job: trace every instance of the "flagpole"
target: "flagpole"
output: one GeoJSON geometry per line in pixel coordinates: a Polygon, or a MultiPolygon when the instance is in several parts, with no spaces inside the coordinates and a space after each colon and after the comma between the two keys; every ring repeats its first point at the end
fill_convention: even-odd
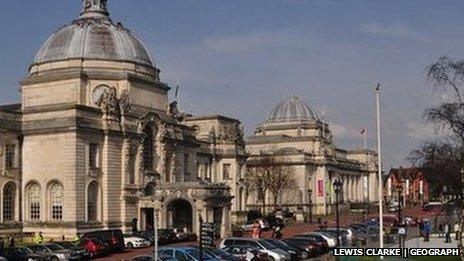
{"type": "MultiPolygon", "coordinates": [[[[382,184],[382,165],[381,142],[381,125],[380,114],[381,116],[380,109],[380,83],[378,83],[376,89],[375,88],[376,103],[377,125],[377,142],[378,164],[378,182],[379,188],[378,186],[379,208],[379,238],[380,248],[383,248],[384,244],[383,239],[383,206],[382,191],[383,193],[382,184]]],[[[383,256],[380,258],[383,259],[383,256]]]]}
{"type": "Polygon", "coordinates": [[[366,125],[365,130],[363,134],[365,135],[363,135],[364,137],[364,149],[367,149],[367,132],[368,130],[366,125]]]}

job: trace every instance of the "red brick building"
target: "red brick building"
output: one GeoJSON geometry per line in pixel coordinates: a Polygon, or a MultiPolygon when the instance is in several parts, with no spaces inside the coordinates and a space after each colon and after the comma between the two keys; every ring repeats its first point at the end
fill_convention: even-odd
{"type": "Polygon", "coordinates": [[[429,185],[427,181],[423,172],[418,168],[392,168],[389,173],[384,182],[384,186],[383,193],[385,202],[394,201],[398,201],[399,190],[400,192],[400,199],[404,205],[409,205],[421,203],[428,202],[429,198],[429,185]]]}

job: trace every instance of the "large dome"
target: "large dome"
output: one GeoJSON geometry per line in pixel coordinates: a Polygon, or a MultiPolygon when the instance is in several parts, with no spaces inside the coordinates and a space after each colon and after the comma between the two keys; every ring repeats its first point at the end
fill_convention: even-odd
{"type": "Polygon", "coordinates": [[[281,102],[276,106],[272,109],[268,116],[267,115],[266,123],[296,122],[317,120],[317,115],[306,102],[298,97],[294,96],[286,99],[281,102]]]}
{"type": "Polygon", "coordinates": [[[154,67],[153,63],[148,52],[142,42],[128,30],[119,23],[115,25],[109,17],[106,5],[106,0],[84,0],[84,10],[78,19],[56,31],[41,47],[35,57],[34,63],[40,63],[64,60],[76,58],[81,59],[113,60],[120,61],[132,62],[154,67]]]}

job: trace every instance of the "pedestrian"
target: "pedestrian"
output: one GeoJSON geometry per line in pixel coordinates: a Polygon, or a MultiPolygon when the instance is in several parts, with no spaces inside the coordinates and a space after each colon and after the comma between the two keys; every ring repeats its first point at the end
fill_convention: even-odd
{"type": "Polygon", "coordinates": [[[263,232],[265,228],[265,224],[263,219],[260,219],[258,220],[259,224],[259,238],[263,237],[261,236],[262,230],[263,232]]]}
{"type": "Polygon", "coordinates": [[[252,228],[252,237],[256,239],[259,239],[260,237],[260,225],[258,221],[255,221],[252,228]]]}
{"type": "Polygon", "coordinates": [[[9,238],[9,248],[11,249],[15,247],[15,239],[13,235],[11,234],[9,238]]]}
{"type": "Polygon", "coordinates": [[[443,236],[444,232],[444,227],[443,222],[440,221],[438,229],[439,229],[439,237],[441,238],[443,236]]]}
{"type": "Polygon", "coordinates": [[[424,238],[424,242],[428,242],[430,241],[429,237],[431,230],[431,226],[430,222],[426,221],[428,222],[425,222],[424,227],[424,233],[425,237],[424,238]]]}
{"type": "Polygon", "coordinates": [[[38,244],[42,244],[44,240],[41,230],[34,238],[34,243],[38,244]]]}
{"type": "Polygon", "coordinates": [[[425,236],[424,235],[423,231],[424,229],[424,225],[423,220],[419,220],[418,223],[419,230],[420,236],[421,237],[425,236]]]}
{"type": "Polygon", "coordinates": [[[446,223],[444,226],[445,239],[445,243],[449,243],[453,242],[451,240],[451,231],[449,223],[446,223]]]}
{"type": "Polygon", "coordinates": [[[406,233],[406,229],[404,225],[400,225],[398,229],[399,246],[400,248],[404,248],[405,246],[406,233]]]}
{"type": "Polygon", "coordinates": [[[454,226],[455,238],[455,240],[459,241],[457,240],[459,240],[459,236],[461,233],[460,229],[460,225],[459,222],[456,222],[454,226]]]}

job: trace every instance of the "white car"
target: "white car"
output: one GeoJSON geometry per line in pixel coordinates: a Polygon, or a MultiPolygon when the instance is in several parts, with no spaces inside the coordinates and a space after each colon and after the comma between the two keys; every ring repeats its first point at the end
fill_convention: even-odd
{"type": "Polygon", "coordinates": [[[124,243],[125,247],[130,249],[135,248],[142,248],[150,246],[150,242],[142,238],[135,236],[124,235],[124,243]]]}
{"type": "Polygon", "coordinates": [[[273,245],[269,243],[264,240],[260,239],[246,238],[233,237],[229,238],[226,238],[221,241],[219,248],[223,248],[233,246],[246,246],[262,251],[268,255],[270,260],[279,261],[289,261],[291,257],[289,253],[277,248],[273,245]]]}
{"type": "Polygon", "coordinates": [[[327,241],[329,248],[335,248],[336,246],[336,237],[333,237],[328,235],[321,232],[316,232],[318,231],[314,232],[304,233],[306,236],[306,234],[309,235],[313,234],[314,235],[319,235],[321,236],[327,241]]]}

